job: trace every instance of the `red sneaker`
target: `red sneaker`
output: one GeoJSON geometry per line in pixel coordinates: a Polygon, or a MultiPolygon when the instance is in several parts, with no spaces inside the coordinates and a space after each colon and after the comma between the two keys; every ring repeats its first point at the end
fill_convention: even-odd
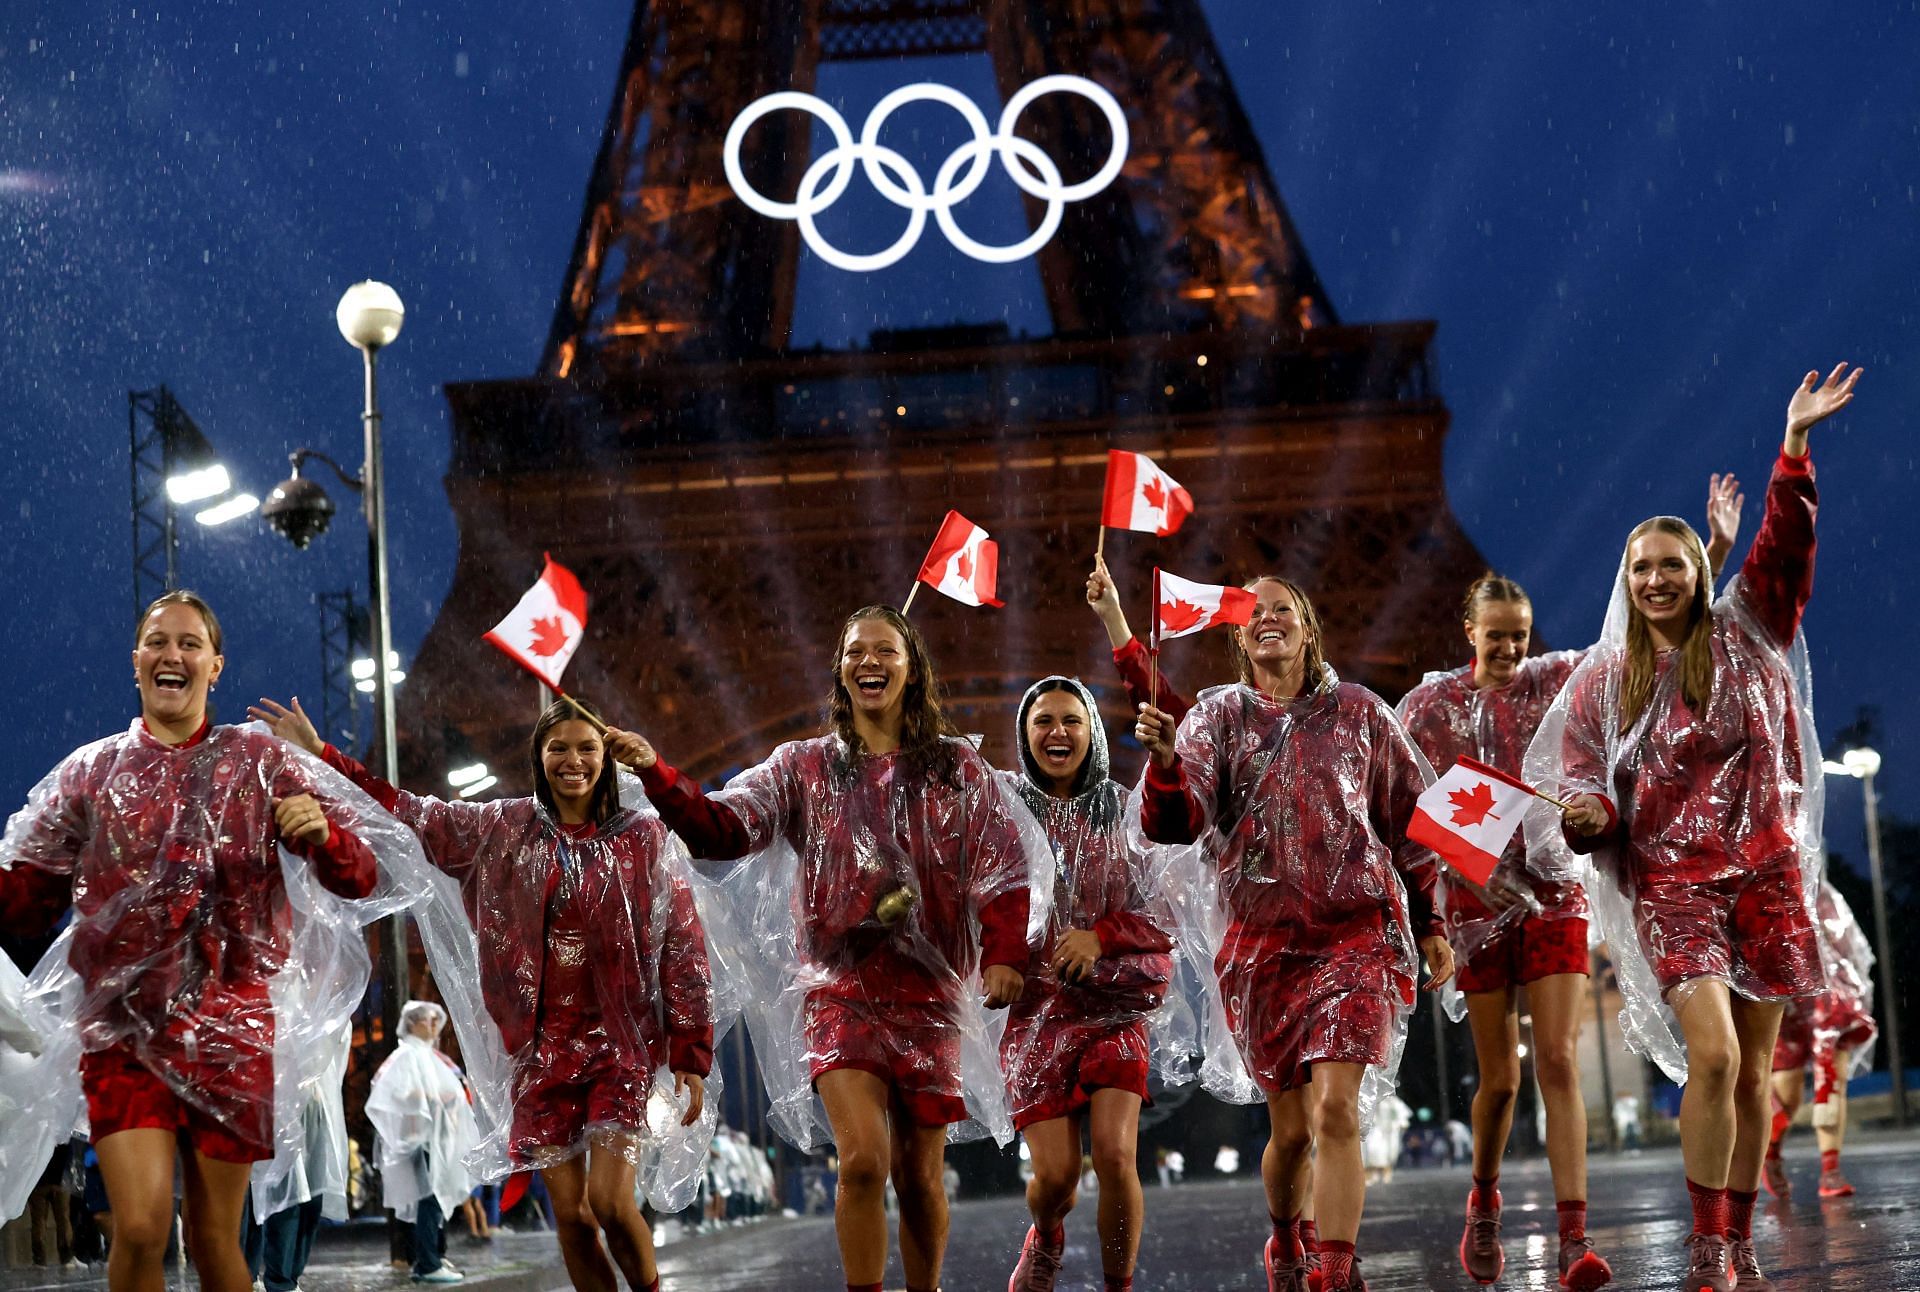
{"type": "Polygon", "coordinates": [[[1575,1292],[1592,1292],[1612,1281],[1612,1272],[1607,1262],[1597,1254],[1593,1240],[1584,1234],[1577,1238],[1561,1239],[1559,1257],[1559,1285],[1575,1292]]]}
{"type": "Polygon", "coordinates": [[[1822,1198],[1852,1196],[1855,1192],[1854,1187],[1841,1173],[1837,1166],[1834,1170],[1821,1172],[1818,1193],[1822,1198]]]}
{"type": "Polygon", "coordinates": [[[1030,1226],[1023,1245],[1022,1253],[1008,1284],[1008,1292],[1053,1292],[1060,1269],[1064,1245],[1059,1248],[1049,1248],[1042,1243],[1036,1228],[1030,1226]]]}
{"type": "Polygon", "coordinates": [[[1474,1192],[1470,1190],[1465,1225],[1459,1251],[1460,1261],[1466,1273],[1478,1283],[1484,1285],[1496,1282],[1504,1270],[1504,1252],[1500,1241],[1501,1219],[1500,1194],[1495,1190],[1493,1208],[1484,1211],[1476,1205],[1474,1192]]]}
{"type": "Polygon", "coordinates": [[[1278,1237],[1270,1235],[1263,1250],[1263,1267],[1266,1275],[1268,1292],[1307,1292],[1308,1287],[1305,1256],[1290,1259],[1280,1251],[1278,1237]]]}
{"type": "Polygon", "coordinates": [[[1791,1187],[1782,1157],[1770,1156],[1763,1159],[1763,1171],[1762,1182],[1770,1195],[1782,1201],[1790,1201],[1791,1187]]]}
{"type": "Polygon", "coordinates": [[[1686,1243],[1690,1250],[1690,1262],[1688,1271],[1682,1286],[1682,1292],[1731,1292],[1734,1286],[1731,1276],[1730,1254],[1727,1239],[1723,1234],[1704,1234],[1695,1232],[1687,1238],[1686,1243]]]}
{"type": "Polygon", "coordinates": [[[1737,1288],[1742,1292],[1773,1292],[1774,1286],[1759,1268],[1750,1238],[1730,1240],[1730,1251],[1731,1272],[1737,1288]]]}

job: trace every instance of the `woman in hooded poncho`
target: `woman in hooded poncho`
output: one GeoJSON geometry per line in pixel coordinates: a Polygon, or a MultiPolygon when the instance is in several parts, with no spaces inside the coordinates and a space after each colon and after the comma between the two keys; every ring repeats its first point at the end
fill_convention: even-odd
{"type": "MultiPolygon", "coordinates": [[[[1795,675],[1796,634],[1812,585],[1817,494],[1808,452],[1808,430],[1849,403],[1860,373],[1841,364],[1825,379],[1810,372],[1790,401],[1783,444],[1769,484],[1763,520],[1735,582],[1714,602],[1709,565],[1698,535],[1678,517],[1652,517],[1630,533],[1602,638],[1562,690],[1528,753],[1528,778],[1571,802],[1564,815],[1566,846],[1594,856],[1593,889],[1622,984],[1634,1039],[1686,1079],[1679,1126],[1694,1217],[1686,1292],[1767,1288],[1751,1242],[1751,1219],[1768,1135],[1770,1062],[1785,1001],[1818,993],[1823,975],[1811,911],[1820,771],[1805,681],[1795,675]],[[1684,1061],[1665,1028],[1662,1006],[1676,1019],[1685,1044],[1684,1061]]],[[[1557,832],[1529,831],[1536,873],[1556,873],[1557,832]]]]}
{"type": "Polygon", "coordinates": [[[616,1264],[636,1292],[658,1286],[651,1232],[635,1201],[636,1169],[659,1132],[649,1126],[648,1105],[658,1071],[666,1068],[689,1103],[680,1124],[691,1127],[699,1119],[712,1057],[714,1026],[706,937],[685,871],[685,851],[655,815],[621,807],[615,764],[637,756],[638,738],[610,728],[603,735],[571,700],[551,703],[533,728],[529,756],[534,796],[477,802],[450,801],[402,792],[320,737],[295,699],[290,707],[266,699],[253,713],[289,741],[322,756],[415,831],[432,862],[458,881],[481,948],[481,990],[513,1063],[513,1121],[506,1152],[512,1166],[539,1168],[552,1197],[563,1259],[579,1292],[614,1292],[616,1264]]]}
{"type": "Polygon", "coordinates": [[[1172,972],[1172,913],[1149,897],[1145,860],[1127,839],[1127,789],[1110,779],[1106,734],[1091,692],[1075,679],[1054,675],[1031,686],[1020,705],[1017,727],[1022,772],[1001,774],[1039,820],[1057,857],[1056,888],[1050,925],[1026,973],[1024,994],[1012,1005],[1000,1050],[1015,1127],[1026,1136],[1033,1172],[1027,1195],[1033,1218],[1009,1292],[1051,1292],[1061,1263],[1065,1217],[1076,1201],[1082,1125],[1088,1125],[1098,1189],[1102,1264],[1107,1292],[1130,1292],[1144,1206],[1134,1161],[1139,1117],[1154,1055],[1147,1020],[1163,1001],[1172,972]]]}

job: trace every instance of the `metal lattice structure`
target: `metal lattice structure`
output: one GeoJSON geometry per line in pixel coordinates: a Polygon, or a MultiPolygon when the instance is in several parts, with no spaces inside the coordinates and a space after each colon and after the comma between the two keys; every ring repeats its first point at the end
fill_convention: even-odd
{"type": "MultiPolygon", "coordinates": [[[[640,0],[541,369],[531,378],[449,386],[456,438],[447,487],[463,534],[454,585],[412,671],[403,711],[405,772],[425,785],[438,781],[450,721],[495,768],[518,769],[526,730],[523,678],[478,641],[553,555],[578,573],[593,597],[587,640],[570,669],[568,687],[645,732],[688,773],[708,780],[820,726],[828,663],[843,615],[867,601],[901,602],[943,511],[956,506],[999,540],[1004,610],[970,610],[929,594],[915,604],[964,729],[988,734],[988,754],[1006,761],[1017,697],[1035,676],[1075,671],[1106,690],[1110,717],[1125,718],[1103,636],[1083,601],[1109,447],[1148,451],[1189,487],[1200,509],[1173,539],[1114,533],[1106,551],[1131,608],[1143,619],[1152,564],[1217,582],[1275,570],[1313,590],[1340,670],[1392,695],[1458,654],[1457,595],[1483,562],[1450,514],[1440,466],[1449,417],[1431,382],[1431,322],[1344,325],[1325,298],[1195,0],[640,0]],[[760,218],[732,197],[720,164],[723,135],[739,110],[773,90],[810,89],[821,61],[909,58],[935,52],[986,55],[1003,92],[1062,71],[1096,79],[1122,102],[1134,144],[1118,181],[1069,211],[1038,260],[1053,333],[1028,340],[991,324],[881,333],[856,351],[790,349],[799,241],[791,223],[760,218]]],[[[1107,124],[1079,98],[1041,99],[1020,123],[1071,178],[1092,173],[1108,150],[1107,124]]],[[[747,133],[742,166],[762,193],[791,195],[809,161],[805,119],[780,113],[747,133]]],[[[1226,679],[1225,642],[1199,637],[1167,651],[1166,669],[1188,688],[1226,679]]]]}
{"type": "Polygon", "coordinates": [[[320,623],[321,683],[320,733],[327,740],[362,757],[365,751],[358,694],[351,673],[351,661],[357,657],[371,658],[370,634],[367,609],[351,589],[316,594],[320,623]]]}
{"type": "Polygon", "coordinates": [[[146,391],[128,391],[133,579],[133,615],[135,619],[157,596],[178,586],[177,551],[177,510],[167,493],[167,481],[184,466],[211,460],[213,454],[204,435],[165,385],[146,391]]]}

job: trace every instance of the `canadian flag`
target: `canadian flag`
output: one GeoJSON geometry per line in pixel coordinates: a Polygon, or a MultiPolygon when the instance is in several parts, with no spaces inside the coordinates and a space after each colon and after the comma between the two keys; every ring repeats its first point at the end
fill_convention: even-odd
{"type": "Polygon", "coordinates": [[[1527,812],[1533,791],[1520,781],[1474,759],[1463,757],[1419,797],[1407,831],[1408,838],[1433,850],[1440,858],[1477,884],[1484,886],[1498,865],[1503,854],[1527,812]]]}
{"type": "Polygon", "coordinates": [[[956,511],[949,510],[917,575],[919,581],[956,600],[972,606],[988,605],[998,607],[1004,604],[996,596],[998,549],[985,530],[971,522],[956,511]]]}
{"type": "Polygon", "coordinates": [[[1217,625],[1242,625],[1249,622],[1257,599],[1253,593],[1245,589],[1192,582],[1155,568],[1156,633],[1160,639],[1178,638],[1217,625]]]}
{"type": "Polygon", "coordinates": [[[1107,527],[1149,532],[1164,536],[1174,533],[1194,508],[1192,497],[1182,486],[1144,454],[1110,450],[1101,523],[1107,527]]]}
{"type": "Polygon", "coordinates": [[[547,555],[541,577],[504,619],[483,637],[558,693],[562,673],[583,639],[588,599],[576,576],[547,555]]]}

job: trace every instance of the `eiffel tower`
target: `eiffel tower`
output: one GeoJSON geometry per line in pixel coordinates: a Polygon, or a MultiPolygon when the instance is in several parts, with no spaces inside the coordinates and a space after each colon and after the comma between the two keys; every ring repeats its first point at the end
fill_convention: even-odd
{"type": "MultiPolygon", "coordinates": [[[[1431,322],[1346,323],[1324,291],[1285,207],[1196,0],[637,0],[611,108],[539,373],[521,379],[450,384],[455,444],[447,488],[462,532],[456,579],[402,697],[405,775],[437,787],[451,730],[502,771],[503,789],[522,790],[535,684],[478,641],[552,555],[578,572],[593,599],[587,638],[567,681],[696,777],[709,780],[818,729],[840,621],[862,603],[902,600],[944,511],[957,506],[1000,542],[1002,610],[970,610],[928,592],[915,605],[963,729],[987,734],[989,756],[1009,766],[1017,698],[1035,677],[1076,672],[1102,691],[1110,722],[1127,718],[1099,626],[1083,602],[1109,446],[1148,452],[1188,487],[1199,508],[1177,536],[1116,535],[1106,551],[1141,632],[1152,564],[1212,582],[1272,571],[1298,579],[1316,598],[1336,667],[1392,696],[1460,653],[1457,598],[1484,564],[1449,512],[1440,465],[1449,416],[1430,378],[1431,322]],[[1068,208],[1036,264],[1052,331],[1031,339],[992,324],[878,331],[863,345],[834,351],[790,345],[803,243],[793,223],[751,212],[727,185],[722,150],[731,121],[764,94],[813,89],[822,63],[864,60],[880,80],[919,81],[912,59],[984,53],[1004,100],[1041,76],[1066,73],[1095,80],[1122,104],[1132,145],[1114,183],[1068,208]]],[[[1114,142],[1108,121],[1084,98],[1059,93],[1034,101],[1019,126],[1072,179],[1097,171],[1114,142]]],[[[741,169],[762,194],[792,196],[810,161],[808,118],[781,112],[746,134],[741,169]]],[[[1225,643],[1196,637],[1165,653],[1164,666],[1186,688],[1228,679],[1225,643]]]]}

